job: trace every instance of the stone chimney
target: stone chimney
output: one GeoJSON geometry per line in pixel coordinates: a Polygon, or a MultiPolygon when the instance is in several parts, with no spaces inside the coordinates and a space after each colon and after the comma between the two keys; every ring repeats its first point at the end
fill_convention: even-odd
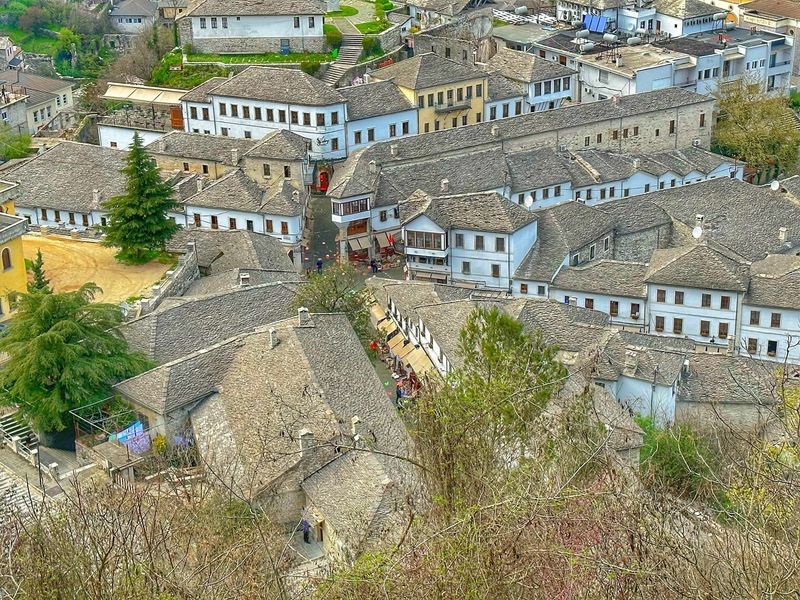
{"type": "Polygon", "coordinates": [[[788,230],[786,227],[780,227],[779,230],[779,240],[781,244],[786,243],[787,240],[788,230]]]}
{"type": "Polygon", "coordinates": [[[239,149],[237,148],[232,148],[231,151],[231,155],[232,163],[234,166],[238,165],[239,161],[239,149]]]}
{"type": "Polygon", "coordinates": [[[195,241],[192,240],[187,242],[187,249],[188,253],[192,253],[196,252],[196,245],[195,241]]]}
{"type": "Polygon", "coordinates": [[[397,144],[391,144],[390,147],[390,152],[392,157],[396,157],[397,156],[399,151],[398,146],[397,144]]]}
{"type": "Polygon", "coordinates": [[[250,285],[250,274],[245,272],[240,272],[239,275],[239,285],[242,287],[246,287],[250,285]]]}
{"type": "Polygon", "coordinates": [[[279,344],[279,340],[277,332],[275,328],[271,328],[268,330],[269,336],[269,349],[271,350],[275,348],[279,344]]]}
{"type": "Polygon", "coordinates": [[[98,189],[93,189],[92,193],[93,195],[93,201],[95,205],[99,207],[101,199],[100,192],[98,189]]]}
{"type": "Polygon", "coordinates": [[[362,424],[361,419],[357,416],[353,416],[351,419],[351,431],[353,436],[361,436],[362,430],[362,424]]]}
{"type": "Polygon", "coordinates": [[[633,377],[636,372],[638,361],[638,356],[635,351],[627,350],[626,353],[623,374],[629,377],[633,377]]]}
{"type": "Polygon", "coordinates": [[[368,164],[369,166],[369,171],[372,175],[373,174],[377,173],[377,164],[375,160],[370,160],[368,164]]]}
{"type": "Polygon", "coordinates": [[[702,214],[696,214],[695,221],[695,226],[698,227],[702,227],[704,222],[704,215],[702,214]]]}
{"type": "Polygon", "coordinates": [[[295,202],[299,202],[300,196],[300,192],[297,190],[293,190],[292,193],[292,200],[295,202]]]}
{"type": "Polygon", "coordinates": [[[619,103],[619,96],[615,95],[616,96],[612,96],[612,105],[617,106],[619,103]]]}
{"type": "Polygon", "coordinates": [[[313,457],[315,451],[313,434],[310,430],[302,429],[298,433],[301,454],[301,458],[305,459],[313,457]]]}
{"type": "Polygon", "coordinates": [[[641,164],[641,159],[637,158],[634,158],[633,161],[633,168],[634,170],[638,170],[640,168],[641,164]]]}
{"type": "Polygon", "coordinates": [[[441,180],[440,189],[441,193],[448,193],[450,188],[449,187],[449,180],[445,178],[441,180]]]}
{"type": "Polygon", "coordinates": [[[299,307],[298,310],[298,325],[302,327],[303,326],[307,326],[311,324],[311,321],[309,313],[309,309],[305,307],[299,307]]]}
{"type": "Polygon", "coordinates": [[[492,137],[499,137],[499,129],[498,125],[493,125],[491,128],[491,133],[492,137]]]}
{"type": "Polygon", "coordinates": [[[203,191],[204,187],[204,180],[200,177],[198,177],[196,181],[197,191],[199,193],[203,191]]]}

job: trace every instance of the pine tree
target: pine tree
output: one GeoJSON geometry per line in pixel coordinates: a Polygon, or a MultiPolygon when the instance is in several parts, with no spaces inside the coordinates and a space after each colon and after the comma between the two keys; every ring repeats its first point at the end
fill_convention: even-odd
{"type": "Polygon", "coordinates": [[[157,251],[163,251],[167,242],[178,229],[178,225],[167,217],[167,212],[177,210],[179,206],[174,199],[171,186],[161,179],[157,166],[144,149],[141,137],[136,133],[127,160],[127,165],[123,170],[128,179],[127,189],[124,195],[109,199],[104,205],[109,212],[109,224],[106,229],[106,245],[119,248],[116,258],[124,262],[136,263],[147,262],[157,251]]]}
{"type": "Polygon", "coordinates": [[[15,318],[11,320],[6,333],[0,340],[0,351],[8,357],[0,375],[0,405],[16,406],[35,428],[45,431],[61,431],[71,422],[68,411],[108,397],[113,383],[141,372],[150,365],[145,355],[128,352],[128,345],[117,329],[122,320],[121,309],[116,305],[92,302],[100,289],[92,282],[73,292],[20,294],[15,318]]]}
{"type": "Polygon", "coordinates": [[[29,293],[35,293],[39,292],[44,293],[52,293],[49,280],[46,276],[43,266],[43,257],[40,249],[38,249],[36,257],[31,266],[30,270],[33,277],[32,281],[28,282],[27,289],[29,293]]]}

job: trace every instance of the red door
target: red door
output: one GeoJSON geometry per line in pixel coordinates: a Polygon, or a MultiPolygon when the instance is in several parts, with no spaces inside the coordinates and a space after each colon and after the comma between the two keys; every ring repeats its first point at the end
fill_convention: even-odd
{"type": "Polygon", "coordinates": [[[325,171],[321,171],[319,175],[319,188],[321,192],[326,192],[329,186],[329,174],[325,171]]]}

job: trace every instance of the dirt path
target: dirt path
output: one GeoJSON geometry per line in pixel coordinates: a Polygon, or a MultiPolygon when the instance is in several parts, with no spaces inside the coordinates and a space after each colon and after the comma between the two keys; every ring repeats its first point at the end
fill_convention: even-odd
{"type": "Polygon", "coordinates": [[[115,249],[105,247],[98,243],[73,240],[62,238],[27,235],[23,239],[25,258],[34,260],[38,248],[42,250],[45,271],[55,291],[59,292],[77,290],[83,283],[92,281],[103,289],[103,294],[98,298],[105,302],[117,303],[133,296],[141,296],[171,267],[154,261],[143,265],[129,266],[117,262],[114,258],[115,249]]]}

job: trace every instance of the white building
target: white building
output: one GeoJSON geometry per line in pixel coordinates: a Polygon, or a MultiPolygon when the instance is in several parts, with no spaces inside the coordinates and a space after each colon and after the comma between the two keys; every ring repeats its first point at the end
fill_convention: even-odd
{"type": "Polygon", "coordinates": [[[279,52],[285,53],[321,52],[326,48],[323,27],[324,16],[327,11],[327,3],[323,0],[250,0],[243,2],[236,0],[205,0],[198,3],[180,18],[181,41],[183,45],[189,44],[198,52],[216,53],[279,52]]]}
{"type": "Polygon", "coordinates": [[[189,92],[182,99],[184,121],[186,131],[258,140],[277,130],[288,130],[311,140],[309,155],[312,160],[334,160],[346,157],[345,123],[347,118],[345,97],[319,80],[296,69],[252,66],[230,78],[213,78],[189,92]]]}
{"type": "Polygon", "coordinates": [[[406,3],[409,10],[409,14],[413,20],[414,25],[422,29],[426,29],[453,22],[454,19],[475,0],[411,0],[406,3]]]}
{"type": "Polygon", "coordinates": [[[142,31],[155,23],[158,7],[157,3],[150,0],[122,0],[118,2],[111,2],[112,6],[109,12],[111,23],[114,28],[121,32],[134,34],[142,31]]]}
{"type": "Polygon", "coordinates": [[[509,289],[511,278],[523,256],[524,250],[534,244],[536,239],[536,216],[523,208],[496,193],[440,196],[431,197],[421,192],[413,195],[400,205],[400,216],[403,228],[403,238],[409,275],[413,279],[432,279],[445,282],[469,283],[479,287],[498,289],[509,289]]]}
{"type": "Polygon", "coordinates": [[[341,88],[337,90],[347,101],[346,124],[347,139],[346,144],[347,154],[376,142],[390,140],[418,134],[417,107],[391,82],[378,81],[370,83],[341,88]]]}

